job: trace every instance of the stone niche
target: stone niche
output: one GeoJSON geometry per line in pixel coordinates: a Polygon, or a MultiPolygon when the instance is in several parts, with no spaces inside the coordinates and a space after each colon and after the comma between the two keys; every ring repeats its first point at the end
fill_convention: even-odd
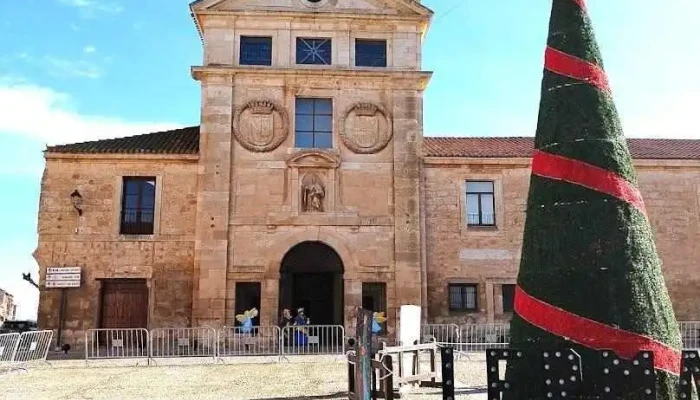
{"type": "Polygon", "coordinates": [[[334,150],[323,151],[315,150],[306,150],[293,154],[287,161],[291,183],[291,205],[292,213],[296,215],[306,215],[335,213],[339,207],[336,200],[338,178],[337,173],[340,163],[338,152],[334,150]]]}

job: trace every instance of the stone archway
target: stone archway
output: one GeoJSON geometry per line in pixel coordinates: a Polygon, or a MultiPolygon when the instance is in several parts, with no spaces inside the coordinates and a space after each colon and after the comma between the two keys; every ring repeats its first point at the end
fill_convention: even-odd
{"type": "Polygon", "coordinates": [[[304,241],[290,248],[282,259],[280,269],[279,292],[279,309],[289,308],[293,314],[298,307],[303,307],[312,324],[317,325],[344,325],[343,313],[344,293],[343,281],[344,267],[342,259],[332,247],[320,241],[304,241]]]}

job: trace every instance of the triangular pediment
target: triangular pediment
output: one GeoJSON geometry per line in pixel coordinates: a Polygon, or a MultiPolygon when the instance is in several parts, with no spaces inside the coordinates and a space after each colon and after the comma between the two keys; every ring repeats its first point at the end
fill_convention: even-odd
{"type": "Polygon", "coordinates": [[[307,0],[197,0],[190,5],[194,12],[215,11],[262,11],[326,13],[387,15],[418,16],[428,17],[432,16],[432,11],[414,0],[320,0],[316,2],[311,2],[307,0]]]}
{"type": "Polygon", "coordinates": [[[331,151],[311,150],[302,150],[288,158],[287,163],[290,167],[294,167],[298,168],[303,167],[326,168],[338,168],[340,164],[340,160],[337,154],[331,151]]]}

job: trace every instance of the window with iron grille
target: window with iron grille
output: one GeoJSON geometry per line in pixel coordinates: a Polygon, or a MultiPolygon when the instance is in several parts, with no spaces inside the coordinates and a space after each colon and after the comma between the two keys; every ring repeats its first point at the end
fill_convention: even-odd
{"type": "Polygon", "coordinates": [[[295,148],[333,148],[332,140],[333,110],[333,106],[332,99],[314,98],[296,98],[295,123],[295,148]]]}
{"type": "Polygon", "coordinates": [[[126,235],[149,235],[154,233],[155,193],[156,181],[156,177],[123,177],[123,189],[121,211],[121,220],[120,233],[126,235]]]}
{"type": "Polygon", "coordinates": [[[467,181],[466,196],[467,222],[468,226],[495,226],[495,206],[494,185],[493,181],[467,181]]]}
{"type": "Polygon", "coordinates": [[[449,284],[449,307],[451,311],[477,311],[477,284],[449,284]]]}
{"type": "Polygon", "coordinates": [[[515,284],[504,284],[501,286],[502,290],[502,299],[503,311],[504,313],[509,312],[513,312],[514,308],[515,284]]]}
{"type": "MultiPolygon", "coordinates": [[[[386,284],[379,282],[364,282],[362,285],[362,308],[375,312],[382,312],[386,313],[386,284]]],[[[380,324],[382,328],[381,332],[385,332],[386,326],[382,324],[380,324]]]]}
{"type": "Polygon", "coordinates": [[[296,63],[300,64],[331,65],[332,61],[332,41],[328,38],[297,38],[296,49],[296,63]]]}
{"type": "Polygon", "coordinates": [[[386,40],[378,40],[356,39],[355,44],[355,66],[378,67],[387,67],[387,44],[386,40]]]}
{"type": "Polygon", "coordinates": [[[241,36],[240,41],[240,65],[265,65],[269,66],[272,65],[272,37],[263,37],[241,36]]]}

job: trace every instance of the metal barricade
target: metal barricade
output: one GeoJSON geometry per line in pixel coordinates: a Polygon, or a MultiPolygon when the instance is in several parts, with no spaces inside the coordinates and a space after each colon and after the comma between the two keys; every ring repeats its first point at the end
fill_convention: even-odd
{"type": "Polygon", "coordinates": [[[90,329],[85,332],[85,356],[86,362],[90,360],[105,359],[134,359],[144,358],[149,360],[149,334],[148,330],[142,328],[122,329],[90,329]]]}
{"type": "Polygon", "coordinates": [[[239,356],[279,356],[280,352],[280,328],[275,326],[259,326],[251,328],[250,332],[244,332],[243,328],[239,327],[226,327],[219,330],[217,334],[218,354],[219,358],[239,356]]]}
{"type": "Polygon", "coordinates": [[[687,350],[700,350],[700,321],[684,321],[679,323],[680,331],[683,344],[683,348],[687,350]]]}
{"type": "Polygon", "coordinates": [[[150,331],[150,357],[155,358],[203,357],[211,357],[216,360],[217,352],[217,332],[212,328],[202,328],[155,328],[150,331]]]}
{"type": "Polygon", "coordinates": [[[21,367],[34,362],[46,362],[53,338],[53,330],[44,330],[42,331],[31,331],[22,333],[19,337],[17,345],[15,346],[11,361],[12,365],[21,367]]]}
{"type": "Polygon", "coordinates": [[[344,327],[339,325],[308,325],[306,326],[287,326],[282,331],[281,346],[283,355],[345,355],[345,334],[344,327]]]}
{"type": "Polygon", "coordinates": [[[459,345],[456,350],[464,352],[478,352],[486,350],[488,348],[506,348],[510,340],[510,328],[509,324],[475,324],[473,325],[466,325],[462,327],[461,334],[461,340],[459,345]]]}
{"type": "MultiPolygon", "coordinates": [[[[436,342],[440,344],[452,344],[460,342],[460,329],[458,325],[454,324],[427,324],[421,326],[421,339],[423,343],[436,342]]],[[[410,344],[403,344],[405,345],[411,345],[410,344]]]]}
{"type": "Polygon", "coordinates": [[[6,334],[0,334],[0,369],[9,367],[11,365],[12,359],[14,353],[20,338],[20,333],[8,333],[6,334]]]}

